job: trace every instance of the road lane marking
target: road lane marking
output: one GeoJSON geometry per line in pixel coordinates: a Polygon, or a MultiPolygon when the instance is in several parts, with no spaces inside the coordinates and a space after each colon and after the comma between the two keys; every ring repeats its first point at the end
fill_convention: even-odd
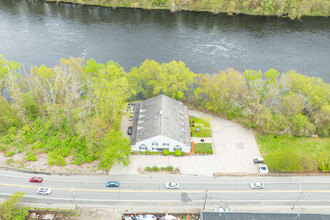
{"type": "MultiPolygon", "coordinates": [[[[52,190],[67,191],[89,192],[101,192],[122,193],[184,193],[182,192],[189,193],[205,193],[205,190],[126,190],[116,189],[112,190],[98,189],[81,189],[61,188],[51,188],[52,190]]],[[[210,193],[299,193],[302,191],[300,190],[209,190],[210,193]]],[[[22,185],[12,184],[0,183],[0,185],[14,187],[23,188],[27,188],[36,189],[41,187],[36,186],[32,186],[22,185]]],[[[330,193],[330,190],[304,190],[304,192],[317,193],[330,193]]]]}

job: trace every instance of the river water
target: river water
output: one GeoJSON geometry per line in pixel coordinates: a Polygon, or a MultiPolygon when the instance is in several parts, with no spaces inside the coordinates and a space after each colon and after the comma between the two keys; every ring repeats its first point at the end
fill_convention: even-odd
{"type": "Polygon", "coordinates": [[[215,73],[230,67],[240,70],[250,69],[266,71],[272,67],[283,73],[292,69],[300,73],[323,78],[326,82],[330,82],[330,18],[304,18],[300,21],[291,21],[285,18],[253,16],[237,16],[215,15],[206,13],[181,12],[174,14],[164,10],[116,9],[66,4],[45,3],[41,1],[11,0],[0,0],[0,52],[5,58],[22,63],[26,66],[46,64],[51,67],[63,57],[80,56],[86,59],[92,58],[99,62],[105,63],[110,60],[118,61],[128,72],[132,66],[138,66],[146,59],[153,59],[159,62],[168,62],[172,60],[183,61],[194,73],[215,73]]]}

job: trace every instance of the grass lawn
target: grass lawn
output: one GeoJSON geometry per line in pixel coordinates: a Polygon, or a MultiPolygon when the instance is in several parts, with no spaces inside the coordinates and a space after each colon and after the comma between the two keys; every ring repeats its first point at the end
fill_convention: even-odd
{"type": "Polygon", "coordinates": [[[209,143],[196,143],[198,144],[194,144],[194,150],[196,154],[202,153],[213,154],[213,152],[212,145],[209,143]]]}
{"type": "Polygon", "coordinates": [[[283,172],[313,172],[321,170],[325,172],[330,172],[330,138],[317,138],[295,137],[281,136],[267,135],[257,134],[257,140],[260,147],[260,150],[264,157],[265,162],[268,166],[270,170],[274,171],[283,172]]]}
{"type": "Polygon", "coordinates": [[[193,120],[193,125],[190,126],[191,132],[191,136],[194,137],[211,137],[211,129],[209,121],[206,119],[201,119],[193,117],[190,117],[190,124],[191,122],[191,125],[193,120]],[[198,128],[201,130],[198,132],[196,132],[196,128],[198,128]]]}

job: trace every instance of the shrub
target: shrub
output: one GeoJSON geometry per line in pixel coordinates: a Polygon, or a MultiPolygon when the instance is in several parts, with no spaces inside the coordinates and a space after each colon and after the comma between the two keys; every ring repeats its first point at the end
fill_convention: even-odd
{"type": "Polygon", "coordinates": [[[5,156],[6,157],[11,157],[16,153],[13,151],[8,152],[5,156]]]}
{"type": "Polygon", "coordinates": [[[144,169],[147,171],[152,171],[152,168],[148,166],[144,169]]]}
{"type": "Polygon", "coordinates": [[[9,158],[6,160],[6,164],[10,165],[10,164],[14,162],[13,158],[9,158]]]}
{"type": "Polygon", "coordinates": [[[34,155],[29,153],[26,158],[27,161],[37,161],[37,157],[34,155]]]}
{"type": "Polygon", "coordinates": [[[176,151],[175,149],[174,155],[177,156],[181,156],[181,151],[177,149],[176,151]]]}
{"type": "Polygon", "coordinates": [[[165,149],[165,151],[164,149],[162,153],[164,154],[162,155],[169,155],[170,154],[169,150],[165,149]]]}
{"type": "Polygon", "coordinates": [[[164,169],[168,171],[173,171],[173,166],[169,166],[164,169]]]}
{"type": "Polygon", "coordinates": [[[145,153],[145,155],[151,155],[151,151],[149,150],[147,150],[143,153],[145,153]]]}
{"type": "Polygon", "coordinates": [[[48,162],[49,166],[57,165],[58,166],[64,166],[66,165],[65,158],[63,156],[53,153],[49,153],[48,156],[48,162]]]}
{"type": "Polygon", "coordinates": [[[152,169],[154,172],[158,172],[160,170],[157,166],[153,166],[152,169]]]}
{"type": "Polygon", "coordinates": [[[182,151],[181,154],[181,156],[185,156],[185,152],[182,151]]]}

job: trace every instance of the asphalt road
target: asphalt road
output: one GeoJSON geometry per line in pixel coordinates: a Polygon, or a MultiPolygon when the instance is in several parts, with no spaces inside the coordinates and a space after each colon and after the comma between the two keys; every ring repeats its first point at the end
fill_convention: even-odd
{"type": "Polygon", "coordinates": [[[261,203],[265,202],[282,204],[286,203],[291,204],[295,203],[318,205],[330,205],[330,177],[326,176],[312,177],[275,177],[267,176],[263,177],[259,176],[249,177],[209,177],[178,175],[124,175],[108,176],[104,175],[100,176],[66,176],[44,175],[35,175],[6,171],[0,171],[0,195],[5,196],[20,191],[25,193],[25,202],[29,202],[36,203],[45,202],[49,204],[54,203],[68,203],[72,204],[74,201],[78,204],[95,204],[100,203],[104,205],[125,202],[132,202],[144,205],[167,203],[180,204],[199,204],[204,202],[207,194],[207,203],[232,202],[261,203]],[[52,189],[52,195],[41,195],[37,194],[37,187],[47,187],[52,189]],[[174,181],[180,183],[180,189],[165,189],[165,182],[174,181]],[[109,188],[105,186],[106,182],[111,180],[120,181],[120,187],[116,188],[109,188]],[[250,182],[263,182],[265,185],[264,189],[250,189],[250,182]],[[41,183],[30,183],[29,178],[33,176],[41,176],[45,180],[41,183]]]}

